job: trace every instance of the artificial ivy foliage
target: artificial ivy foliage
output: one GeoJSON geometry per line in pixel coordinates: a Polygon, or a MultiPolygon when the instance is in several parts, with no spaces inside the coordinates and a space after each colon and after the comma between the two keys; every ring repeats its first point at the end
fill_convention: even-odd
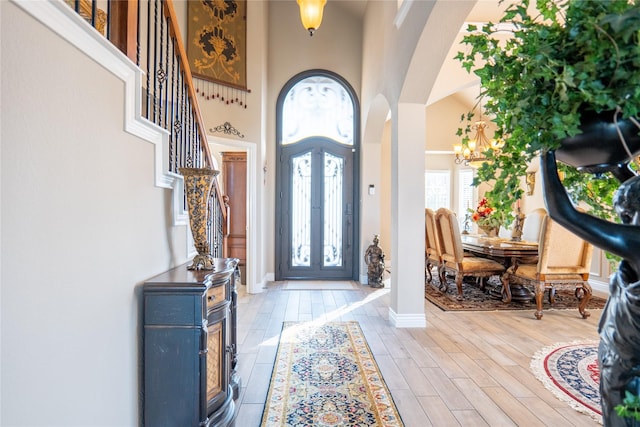
{"type": "MultiPolygon", "coordinates": [[[[497,32],[502,30],[492,23],[479,27],[470,25],[462,43],[466,48],[455,56],[467,71],[475,73],[480,79],[481,89],[479,98],[484,101],[484,110],[498,128],[494,137],[504,140],[504,146],[500,152],[489,150],[486,154],[490,160],[479,169],[474,183],[487,182],[493,186],[485,195],[496,208],[512,212],[515,201],[521,197],[520,180],[525,174],[530,161],[543,150],[556,149],[562,139],[580,133],[581,113],[588,110],[599,112],[621,110],[622,118],[637,117],[640,107],[640,6],[629,0],[571,0],[559,2],[552,0],[539,0],[534,4],[526,0],[509,5],[499,22],[511,24],[514,36],[500,43],[497,32]]],[[[617,219],[611,204],[612,195],[620,184],[613,178],[588,175],[564,165],[564,183],[575,202],[587,202],[594,214],[607,219],[617,219]]],[[[465,143],[469,129],[468,125],[458,130],[465,143]]],[[[462,117],[469,123],[473,117],[471,113],[462,117]]]]}

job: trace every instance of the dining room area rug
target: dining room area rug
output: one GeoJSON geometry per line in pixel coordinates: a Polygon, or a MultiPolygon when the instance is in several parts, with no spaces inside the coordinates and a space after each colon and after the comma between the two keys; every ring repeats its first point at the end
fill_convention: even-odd
{"type": "Polygon", "coordinates": [[[357,321],[339,322],[284,322],[260,427],[313,426],[358,426],[403,427],[403,423],[363,333],[357,321]]]}
{"type": "Polygon", "coordinates": [[[559,343],[543,348],[534,354],[530,366],[534,374],[543,384],[549,390],[559,399],[567,403],[576,410],[590,416],[595,420],[602,423],[602,417],[599,388],[599,372],[597,356],[598,350],[598,341],[588,341],[565,343],[559,343]]]}
{"type": "MultiPolygon", "coordinates": [[[[447,292],[443,293],[438,289],[440,285],[439,279],[435,273],[431,283],[425,282],[425,299],[444,311],[489,311],[512,310],[536,310],[535,298],[525,301],[513,301],[505,304],[501,299],[496,297],[500,295],[501,283],[497,275],[487,279],[485,290],[481,290],[474,282],[463,280],[463,295],[462,300],[458,300],[457,288],[453,280],[448,280],[447,292]]],[[[579,301],[575,296],[575,285],[570,284],[566,285],[556,285],[555,303],[551,306],[548,299],[548,290],[545,294],[543,301],[543,311],[567,309],[578,309],[579,301]]],[[[593,294],[586,309],[602,309],[607,300],[593,294]]]]}

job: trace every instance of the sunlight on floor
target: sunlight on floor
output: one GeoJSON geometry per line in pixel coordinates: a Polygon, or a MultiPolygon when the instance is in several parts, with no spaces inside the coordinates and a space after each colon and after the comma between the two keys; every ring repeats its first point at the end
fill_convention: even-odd
{"type": "MultiPolygon", "coordinates": [[[[332,311],[327,313],[313,321],[301,322],[297,325],[287,328],[287,330],[282,333],[282,342],[288,342],[297,335],[300,330],[310,328],[319,327],[326,323],[334,320],[345,314],[346,314],[375,300],[389,293],[391,289],[381,289],[373,292],[360,301],[347,305],[342,306],[332,311]]],[[[259,346],[276,346],[281,336],[277,335],[260,342],[259,346]]]]}

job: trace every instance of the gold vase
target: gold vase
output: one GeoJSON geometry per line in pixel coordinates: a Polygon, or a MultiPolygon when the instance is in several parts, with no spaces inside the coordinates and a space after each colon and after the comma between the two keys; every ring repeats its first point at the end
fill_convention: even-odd
{"type": "Polygon", "coordinates": [[[206,168],[179,168],[179,173],[184,176],[184,186],[188,210],[189,220],[195,246],[198,253],[194,258],[191,265],[186,268],[193,270],[214,270],[214,260],[210,252],[210,246],[208,238],[208,219],[209,213],[208,204],[214,179],[220,173],[218,171],[206,168]]]}
{"type": "Polygon", "coordinates": [[[484,234],[489,237],[497,237],[499,233],[499,227],[493,226],[484,226],[478,225],[478,228],[483,231],[484,234]]]}

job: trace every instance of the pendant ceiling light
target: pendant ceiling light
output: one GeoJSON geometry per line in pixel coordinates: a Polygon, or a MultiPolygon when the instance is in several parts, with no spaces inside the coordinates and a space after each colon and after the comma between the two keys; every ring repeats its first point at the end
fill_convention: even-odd
{"type": "Polygon", "coordinates": [[[327,0],[296,0],[300,8],[300,14],[303,25],[309,32],[312,37],[316,29],[318,29],[322,21],[323,13],[323,9],[327,0]]]}
{"type": "Polygon", "coordinates": [[[487,124],[482,118],[482,105],[480,105],[480,119],[472,126],[476,133],[472,138],[460,144],[454,144],[455,163],[458,164],[464,163],[465,166],[470,166],[474,168],[481,167],[484,162],[488,161],[486,154],[490,149],[495,153],[499,153],[504,145],[503,140],[489,139],[484,132],[487,128],[487,124]]]}

